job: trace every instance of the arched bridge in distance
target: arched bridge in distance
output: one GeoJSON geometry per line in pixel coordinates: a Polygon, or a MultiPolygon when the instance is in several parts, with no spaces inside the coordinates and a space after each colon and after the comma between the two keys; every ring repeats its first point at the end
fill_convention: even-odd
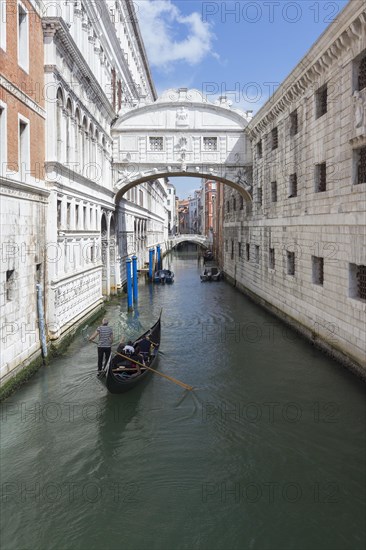
{"type": "Polygon", "coordinates": [[[171,249],[182,243],[187,242],[199,245],[203,248],[209,248],[210,244],[209,240],[206,236],[197,234],[181,234],[173,237],[170,237],[168,241],[169,245],[169,249],[171,249]]]}

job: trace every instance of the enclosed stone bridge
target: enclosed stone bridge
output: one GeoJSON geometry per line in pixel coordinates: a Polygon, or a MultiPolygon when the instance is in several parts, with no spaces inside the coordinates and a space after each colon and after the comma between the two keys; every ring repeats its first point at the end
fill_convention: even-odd
{"type": "Polygon", "coordinates": [[[200,246],[207,249],[210,245],[210,242],[208,238],[202,235],[194,234],[182,234],[172,237],[170,237],[168,242],[169,244],[169,248],[174,248],[179,244],[185,242],[189,242],[200,246]]]}
{"type": "Polygon", "coordinates": [[[147,103],[142,99],[136,107],[122,107],[119,118],[113,128],[114,147],[113,154],[115,171],[114,188],[117,203],[128,190],[139,184],[161,178],[180,176],[198,177],[222,182],[234,188],[241,193],[246,201],[252,201],[252,163],[251,144],[245,130],[251,117],[241,111],[232,108],[226,97],[222,97],[214,103],[209,102],[198,90],[184,89],[165,91],[155,102],[147,103]]]}

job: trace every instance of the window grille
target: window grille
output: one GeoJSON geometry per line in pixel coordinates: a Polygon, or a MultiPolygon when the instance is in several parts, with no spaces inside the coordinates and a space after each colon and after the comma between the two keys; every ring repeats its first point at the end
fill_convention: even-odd
{"type": "Polygon", "coordinates": [[[295,173],[290,175],[289,188],[289,198],[292,198],[297,196],[297,174],[295,173]]]}
{"type": "Polygon", "coordinates": [[[319,285],[323,286],[324,282],[324,259],[325,258],[312,256],[312,265],[313,279],[313,283],[319,285]]]}
{"type": "Polygon", "coordinates": [[[233,210],[236,211],[236,199],[234,196],[233,201],[233,210]]]}
{"type": "Polygon", "coordinates": [[[357,184],[366,183],[366,146],[358,151],[358,157],[357,176],[357,184]]]}
{"type": "Polygon", "coordinates": [[[244,200],[242,196],[240,196],[240,210],[243,210],[244,208],[244,200]]]}
{"type": "Polygon", "coordinates": [[[203,140],[204,151],[217,151],[217,138],[215,137],[204,137],[203,140]]]}
{"type": "Polygon", "coordinates": [[[257,202],[259,206],[262,206],[263,199],[263,195],[262,188],[258,188],[257,191],[257,202]]]}
{"type": "Polygon", "coordinates": [[[238,256],[240,259],[241,255],[241,244],[242,243],[238,242],[238,256]]]}
{"type": "Polygon", "coordinates": [[[366,266],[362,265],[358,265],[356,274],[357,280],[357,284],[358,298],[363,299],[361,300],[366,300],[366,266]]]}
{"type": "Polygon", "coordinates": [[[163,137],[150,137],[149,139],[150,147],[150,151],[154,151],[156,152],[163,151],[163,137]]]}
{"type": "Polygon", "coordinates": [[[234,242],[232,239],[231,244],[231,258],[233,261],[234,257],[234,242]]]}
{"type": "Polygon", "coordinates": [[[14,296],[15,278],[15,270],[7,270],[6,273],[6,298],[7,302],[12,300],[14,296]]]}
{"type": "Polygon", "coordinates": [[[322,192],[326,191],[326,163],[322,163],[316,166],[316,184],[315,191],[318,192],[322,192]]]}
{"type": "Polygon", "coordinates": [[[257,244],[255,247],[255,263],[258,264],[259,264],[259,256],[260,248],[257,244]]]}
{"type": "Polygon", "coordinates": [[[360,91],[366,88],[366,56],[364,56],[361,61],[359,66],[358,77],[358,90],[360,91]]]}
{"type": "Polygon", "coordinates": [[[272,135],[272,150],[274,150],[278,148],[278,128],[276,127],[274,128],[273,128],[271,133],[272,135]]]}

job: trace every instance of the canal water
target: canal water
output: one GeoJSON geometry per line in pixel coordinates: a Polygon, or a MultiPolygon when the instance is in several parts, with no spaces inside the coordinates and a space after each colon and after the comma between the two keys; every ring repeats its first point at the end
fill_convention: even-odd
{"type": "Polygon", "coordinates": [[[141,281],[138,313],[126,314],[126,301],[109,306],[108,314],[117,335],[129,338],[146,330],[157,318],[163,307],[160,371],[195,387],[193,394],[152,373],[148,382],[121,396],[111,396],[96,378],[96,347],[79,336],[65,354],[39,373],[1,407],[1,549],[6,550],[93,550],[253,550],[365,550],[365,411],[364,386],[360,381],[226,283],[200,283],[196,253],[182,252],[171,256],[168,261],[177,278],[172,286],[151,286],[141,281]]]}

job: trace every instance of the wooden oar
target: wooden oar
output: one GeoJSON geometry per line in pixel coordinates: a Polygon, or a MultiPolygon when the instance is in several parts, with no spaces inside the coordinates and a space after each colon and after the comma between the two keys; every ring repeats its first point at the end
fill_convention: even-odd
{"type": "Polygon", "coordinates": [[[154,369],[135,360],[133,360],[129,357],[123,355],[117,352],[114,352],[115,354],[131,362],[139,365],[139,366],[151,371],[168,380],[182,387],[187,390],[193,390],[194,388],[174,378],[164,374],[154,369]]]}

